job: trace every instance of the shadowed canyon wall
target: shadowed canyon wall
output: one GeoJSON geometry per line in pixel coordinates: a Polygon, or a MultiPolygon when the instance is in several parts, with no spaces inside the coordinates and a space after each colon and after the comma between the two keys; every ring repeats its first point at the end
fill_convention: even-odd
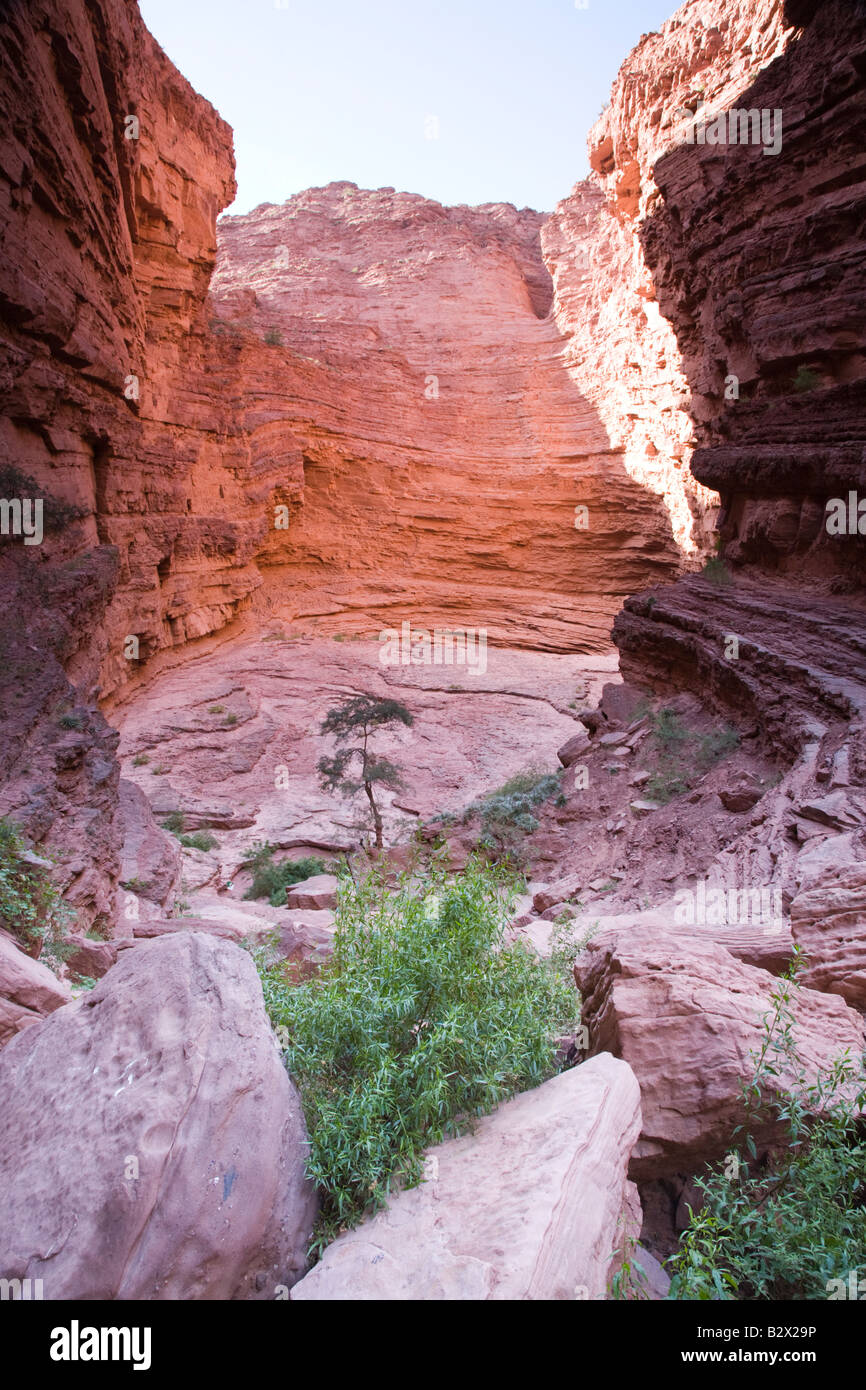
{"type": "Polygon", "coordinates": [[[720,558],[713,577],[685,576],[674,586],[628,600],[614,627],[624,673],[664,688],[686,688],[757,719],[762,733],[792,756],[831,728],[854,719],[851,758],[863,777],[862,686],[866,672],[865,538],[856,522],[839,535],[829,527],[828,503],[866,493],[866,305],[862,292],[866,222],[866,94],[866,7],[859,3],[801,4],[770,7],[750,64],[740,67],[749,84],[734,91],[720,83],[716,63],[690,68],[664,96],[664,104],[694,106],[698,86],[711,114],[735,106],[782,115],[781,148],[769,155],[760,144],[681,143],[654,150],[650,133],[665,123],[646,95],[656,87],[661,53],[681,42],[675,19],[639,48],[616,86],[610,110],[594,132],[606,159],[608,194],[614,200],[625,183],[633,191],[621,214],[633,219],[664,315],[676,333],[690,387],[698,446],[691,465],[698,480],[721,493],[720,558]],[[773,45],[780,22],[796,25],[783,52],[773,45]],[[735,661],[725,654],[733,637],[739,649],[735,661]]]}

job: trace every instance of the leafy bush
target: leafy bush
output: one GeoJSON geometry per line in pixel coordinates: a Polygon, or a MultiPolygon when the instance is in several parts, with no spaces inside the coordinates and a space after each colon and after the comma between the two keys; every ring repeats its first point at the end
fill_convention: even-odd
{"type": "Polygon", "coordinates": [[[801,365],[798,370],[793,380],[793,389],[799,393],[811,391],[819,387],[821,383],[821,378],[815,371],[801,365]]]}
{"type": "Polygon", "coordinates": [[[560,791],[560,774],[530,769],[511,777],[501,788],[476,802],[469,810],[480,812],[482,830],[481,847],[494,853],[495,857],[512,854],[519,839],[537,829],[539,822],[533,812],[542,803],[560,791]]]}
{"type": "Polygon", "coordinates": [[[848,1281],[850,1272],[866,1274],[866,1134],[860,1112],[866,1104],[866,1069],[863,1058],[851,1059],[848,1049],[809,1083],[793,1037],[794,1002],[800,987],[795,978],[804,961],[798,950],[790,968],[774,989],[772,1010],[764,1017],[762,1047],[754,1055],[754,1077],[743,1086],[747,1122],[734,1133],[740,1154],[730,1154],[724,1169],[696,1182],[704,1200],[699,1211],[690,1211],[690,1222],[673,1261],[672,1299],[797,1300],[827,1298],[831,1279],[848,1281]],[[770,1121],[780,1125],[783,1135],[760,1163],[754,1135],[770,1121]],[[785,1067],[795,1079],[790,1090],[782,1090],[777,1080],[785,1067]]]}
{"type": "Polygon", "coordinates": [[[721,557],[713,556],[707,560],[701,572],[703,577],[718,587],[729,587],[733,581],[730,572],[721,557]]]}
{"type": "Polygon", "coordinates": [[[687,727],[673,709],[666,707],[649,716],[651,734],[660,753],[659,766],[646,783],[645,792],[648,798],[660,804],[666,804],[673,798],[686,792],[717,762],[739,745],[739,734],[730,725],[702,734],[687,727]]]}
{"type": "Polygon", "coordinates": [[[263,951],[256,951],[269,1015],[286,1044],[285,1065],[300,1088],[310,1137],[308,1172],[319,1187],[323,1207],[313,1247],[320,1249],[341,1230],[383,1204],[395,1179],[411,1187],[421,1178],[423,1149],[455,1133],[515,1093],[537,1085],[556,1071],[555,1036],[563,1018],[576,1016],[578,1001],[569,973],[541,960],[523,944],[503,946],[503,934],[513,902],[513,884],[505,873],[473,858],[458,877],[433,867],[422,880],[403,878],[390,890],[376,871],[357,885],[345,878],[341,886],[333,955],[314,978],[292,986],[286,964],[267,965],[263,951]]]}
{"type": "Polygon", "coordinates": [[[0,924],[20,941],[28,952],[41,941],[41,957],[50,963],[59,964],[69,953],[63,937],[75,914],[51,882],[46,867],[28,862],[22,857],[26,852],[26,846],[19,827],[11,820],[4,818],[0,820],[0,924]]]}
{"type": "Polygon", "coordinates": [[[216,847],[218,843],[217,839],[210,831],[201,830],[190,834],[182,834],[178,837],[182,846],[199,850],[206,852],[216,847]]]}
{"type": "Polygon", "coordinates": [[[132,765],[137,767],[145,765],[149,763],[149,758],[147,754],[139,753],[132,759],[132,765]]]}
{"type": "Polygon", "coordinates": [[[267,842],[254,846],[254,853],[245,863],[253,870],[253,883],[244,896],[246,900],[268,898],[270,905],[277,907],[285,905],[287,888],[312,876],[325,873],[326,864],[318,857],[305,857],[294,861],[286,860],[275,864],[273,857],[275,847],[267,842]]]}
{"type": "Polygon", "coordinates": [[[162,823],[162,828],[174,834],[179,835],[183,833],[185,825],[185,819],[183,813],[179,811],[175,811],[168,814],[162,823]]]}

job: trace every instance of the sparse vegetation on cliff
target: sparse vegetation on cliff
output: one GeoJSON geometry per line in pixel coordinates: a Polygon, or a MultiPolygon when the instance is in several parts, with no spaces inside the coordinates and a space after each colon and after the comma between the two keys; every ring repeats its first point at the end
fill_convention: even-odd
{"type": "Polygon", "coordinates": [[[291,982],[285,962],[267,965],[264,952],[256,952],[269,1016],[284,1044],[286,1066],[301,1091],[311,1143],[308,1171],[320,1189],[322,1209],[314,1246],[320,1250],[344,1228],[383,1204],[395,1180],[413,1186],[422,1176],[422,1149],[456,1133],[515,1093],[537,1085],[557,1070],[555,1036],[563,1018],[577,1014],[577,992],[559,956],[555,964],[543,962],[526,946],[502,944],[513,895],[513,881],[501,871],[473,859],[455,878],[436,868],[420,882],[404,878],[392,889],[376,871],[357,885],[346,878],[341,885],[333,955],[317,976],[299,986],[291,982]]]}
{"type": "Polygon", "coordinates": [[[52,883],[46,863],[28,851],[19,826],[12,820],[3,817],[0,821],[0,924],[20,941],[25,950],[31,953],[41,943],[40,955],[50,964],[57,965],[65,958],[64,936],[75,914],[52,883]]]}
{"type": "Polygon", "coordinates": [[[245,864],[253,871],[253,882],[244,897],[249,900],[267,898],[271,906],[277,907],[285,905],[287,888],[315,875],[324,873],[326,866],[319,857],[306,857],[292,861],[287,859],[277,864],[274,860],[275,847],[267,841],[253,846],[253,852],[245,864]]]}
{"type": "Polygon", "coordinates": [[[538,828],[539,822],[533,812],[543,803],[560,791],[560,772],[547,772],[542,769],[529,769],[512,777],[496,791],[482,798],[469,809],[480,813],[482,832],[478,845],[497,859],[506,856],[515,857],[521,838],[538,828]]]}
{"type": "Polygon", "coordinates": [[[674,709],[665,707],[649,716],[652,737],[659,752],[659,766],[646,783],[645,794],[655,803],[664,804],[687,791],[717,762],[739,745],[739,734],[729,725],[703,734],[688,728],[674,709]]]}

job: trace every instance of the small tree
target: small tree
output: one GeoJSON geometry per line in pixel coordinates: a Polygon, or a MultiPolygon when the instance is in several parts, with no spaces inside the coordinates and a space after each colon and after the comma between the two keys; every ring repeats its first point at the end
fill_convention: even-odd
{"type": "Polygon", "coordinates": [[[340,746],[333,756],[323,756],[317,763],[323,789],[351,796],[363,791],[369,802],[377,850],[382,848],[382,818],[374,793],[376,783],[398,790],[403,785],[400,770],[396,765],[375,753],[369,746],[370,737],[376,729],[402,724],[410,728],[414,721],[408,709],[397,701],[378,698],[365,692],[347,699],[342,705],[330,710],[321,725],[321,733],[333,735],[340,746]],[[358,775],[353,775],[353,764],[358,765],[358,775]],[[350,744],[349,739],[359,740],[350,744]]]}

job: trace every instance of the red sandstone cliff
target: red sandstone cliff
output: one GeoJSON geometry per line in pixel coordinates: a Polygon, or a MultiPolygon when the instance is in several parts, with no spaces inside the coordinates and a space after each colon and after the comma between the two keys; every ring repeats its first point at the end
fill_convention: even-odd
{"type": "Polygon", "coordinates": [[[4,496],[46,496],[46,540],[29,548],[9,537],[2,542],[2,712],[4,730],[1,809],[61,855],[57,880],[82,914],[82,923],[113,917],[111,882],[118,862],[116,736],[95,709],[99,667],[117,681],[135,665],[123,654],[130,636],[138,638],[140,658],[167,640],[183,640],[188,612],[204,613],[197,626],[217,625],[257,578],[232,573],[244,560],[244,528],[193,509],[190,467],[201,451],[187,446],[190,421],[214,430],[210,383],[199,372],[196,333],[215,253],[214,220],[234,191],[230,132],[207,102],[195,94],[146,32],[135,5],[108,1],[60,7],[41,1],[5,6],[0,24],[0,204],[2,208],[0,302],[4,329],[0,351],[0,427],[4,496]],[[171,589],[173,565],[193,576],[191,594],[171,589]],[[130,115],[140,120],[139,139],[126,139],[130,115]]]}
{"type": "Polygon", "coordinates": [[[595,650],[606,643],[612,617],[626,592],[678,572],[680,557],[669,516],[647,479],[612,445],[595,404],[566,371],[567,342],[550,313],[553,287],[541,254],[542,215],[503,204],[452,208],[389,189],[363,191],[348,183],[330,185],[219,223],[219,261],[211,288],[219,332],[237,337],[238,390],[303,448],[305,489],[286,533],[275,532],[259,562],[267,567],[264,600],[283,617],[321,620],[324,629],[370,631],[404,620],[487,628],[490,640],[549,649],[595,650]],[[588,508],[587,530],[574,527],[577,506],[588,508]]]}

